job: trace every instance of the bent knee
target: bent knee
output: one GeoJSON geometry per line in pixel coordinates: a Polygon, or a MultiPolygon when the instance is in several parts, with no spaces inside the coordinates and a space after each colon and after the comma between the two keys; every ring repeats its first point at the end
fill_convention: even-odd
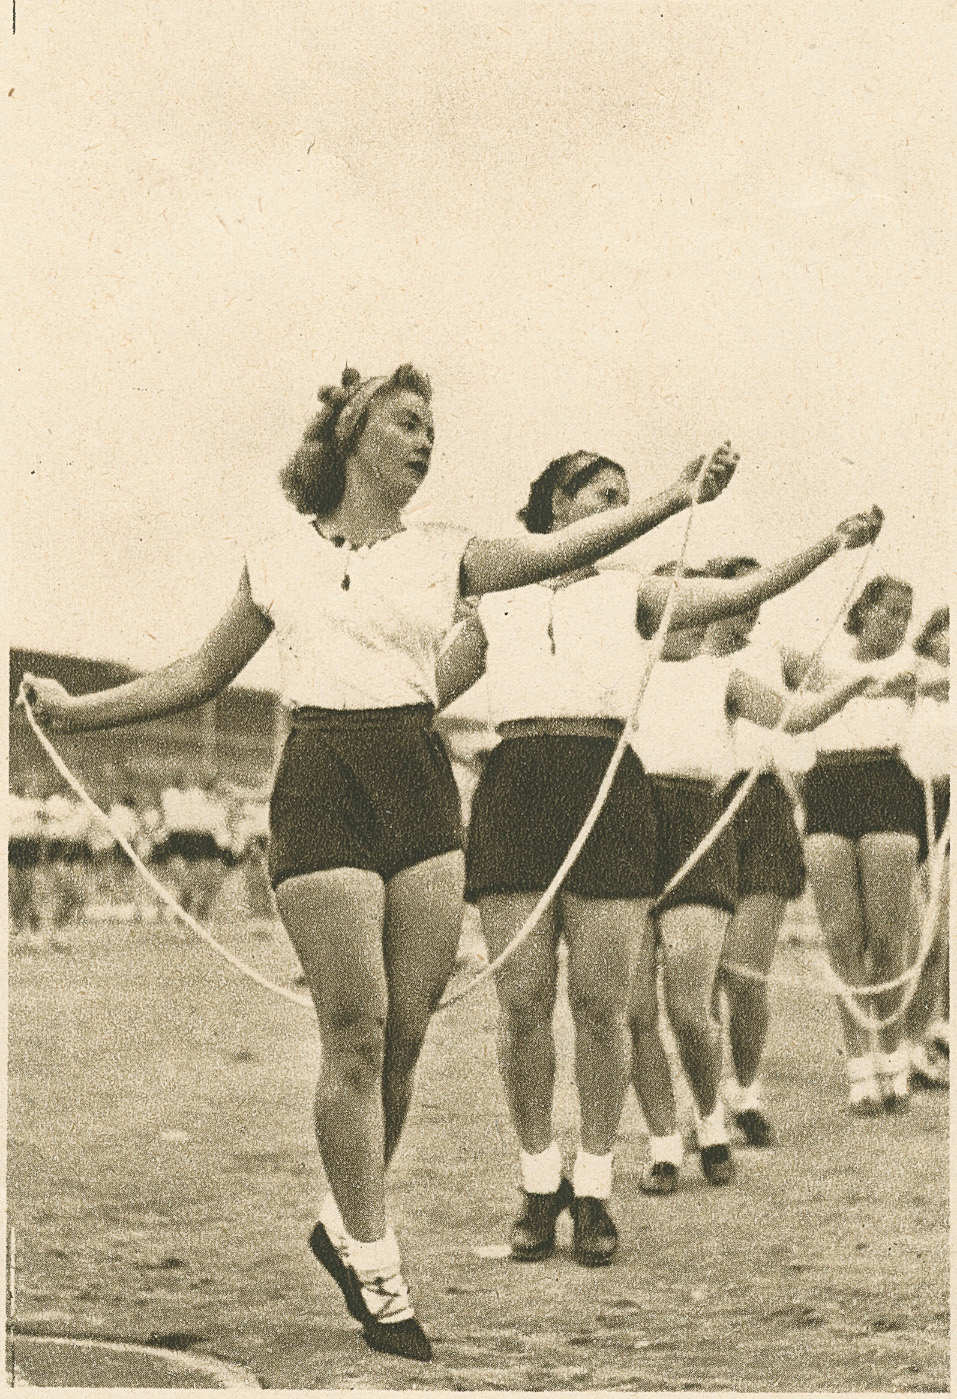
{"type": "Polygon", "coordinates": [[[385,1049],[385,1016],[364,1015],[335,1020],[323,1027],[322,1036],[323,1062],[330,1073],[353,1080],[363,1080],[380,1077],[385,1049]]]}
{"type": "Polygon", "coordinates": [[[568,996],[573,1023],[580,1030],[607,1031],[624,1026],[628,1017],[628,987],[614,993],[609,989],[582,991],[568,996]]]}

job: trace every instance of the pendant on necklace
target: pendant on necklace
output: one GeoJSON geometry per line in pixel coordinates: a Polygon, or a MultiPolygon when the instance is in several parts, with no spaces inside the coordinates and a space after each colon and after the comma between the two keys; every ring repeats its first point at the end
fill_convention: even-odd
{"type": "Polygon", "coordinates": [[[350,587],[350,578],[348,572],[346,572],[343,577],[341,582],[341,586],[342,590],[347,591],[350,587]]]}

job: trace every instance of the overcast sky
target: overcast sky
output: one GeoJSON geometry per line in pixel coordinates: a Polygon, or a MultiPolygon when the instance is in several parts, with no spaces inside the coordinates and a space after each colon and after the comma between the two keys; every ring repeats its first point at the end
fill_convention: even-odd
{"type": "MultiPolygon", "coordinates": [[[[276,506],[276,475],[313,410],[317,385],[337,379],[346,360],[369,375],[411,359],[432,375],[438,444],[421,511],[495,533],[510,528],[529,481],[554,454],[585,446],[626,463],[636,492],[658,490],[686,460],[730,436],[743,459],[731,491],[697,520],[692,559],[739,547],[771,558],[816,536],[844,514],[878,500],[889,519],[875,564],[914,581],[921,615],[944,597],[953,459],[945,425],[953,416],[953,209],[943,201],[953,177],[945,95],[955,56],[943,4],[903,0],[624,4],[573,0],[382,4],[353,0],[105,0],[33,0],[19,7],[16,39],[4,38],[13,240],[12,348],[7,352],[12,518],[10,641],[155,665],[193,648],[234,592],[245,539],[276,506]]],[[[831,614],[854,569],[846,557],[768,613],[767,625],[807,638],[831,614]]],[[[672,524],[629,552],[638,566],[672,554],[679,530],[672,524]]],[[[269,684],[273,665],[265,652],[243,678],[269,684]]]]}

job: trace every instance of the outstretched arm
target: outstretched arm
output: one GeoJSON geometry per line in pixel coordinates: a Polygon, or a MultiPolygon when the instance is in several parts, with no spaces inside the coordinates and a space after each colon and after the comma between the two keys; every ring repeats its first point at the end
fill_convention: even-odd
{"type": "Polygon", "coordinates": [[[439,655],[436,670],[438,709],[443,709],[473,686],[484,673],[487,647],[485,632],[477,615],[473,613],[454,630],[451,640],[439,655]]]}
{"type": "Polygon", "coordinates": [[[702,457],[691,463],[673,485],[660,494],[639,503],[601,512],[550,534],[536,534],[496,540],[478,538],[470,542],[462,562],[462,592],[469,596],[521,587],[589,565],[629,543],[673,515],[690,506],[694,495],[703,502],[712,500],[725,488],[739,459],[727,442],[714,453],[707,465],[702,457]]]}
{"type": "Polygon", "coordinates": [[[262,646],[272,630],[272,624],[253,601],[246,571],[230,607],[194,654],[139,677],[124,685],[81,696],[71,696],[57,681],[28,674],[24,676],[23,690],[39,721],[52,731],[69,732],[111,727],[158,718],[205,703],[227,686],[262,646]]]}
{"type": "MultiPolygon", "coordinates": [[[[856,548],[876,538],[883,522],[883,514],[876,505],[869,512],[849,517],[815,544],[779,563],[729,580],[693,579],[680,582],[671,622],[676,627],[702,624],[752,609],[796,585],[842,548],[856,548]]],[[[658,625],[671,584],[668,578],[649,577],[644,579],[638,591],[638,625],[643,634],[650,635],[658,625]]]]}
{"type": "Polygon", "coordinates": [[[777,728],[786,707],[789,712],[782,727],[785,733],[803,733],[814,729],[838,712],[852,698],[862,693],[872,685],[872,677],[868,675],[859,676],[852,680],[833,685],[815,695],[803,695],[790,701],[769,686],[740,670],[733,670],[729,679],[727,697],[729,713],[769,729],[777,728]]]}

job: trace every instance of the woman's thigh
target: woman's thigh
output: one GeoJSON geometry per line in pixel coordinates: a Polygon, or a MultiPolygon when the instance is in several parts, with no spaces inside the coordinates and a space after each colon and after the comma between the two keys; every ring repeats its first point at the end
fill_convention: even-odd
{"type": "Polygon", "coordinates": [[[383,953],[383,931],[386,902],[385,886],[378,875],[365,869],[343,868],[296,876],[283,881],[275,892],[278,908],[313,996],[321,1031],[333,1030],[361,1019],[373,1018],[384,1022],[388,1006],[388,992],[383,953]]]}
{"type": "Polygon", "coordinates": [[[728,911],[708,905],[685,904],[662,912],[657,919],[663,952],[665,997],[670,1008],[680,1006],[710,1014],[712,991],[729,920],[728,911]]]}
{"type": "MultiPolygon", "coordinates": [[[[551,1012],[555,998],[558,969],[558,932],[555,905],[551,904],[518,948],[507,959],[495,976],[497,995],[503,1008],[513,1011],[536,1009],[551,1012]]],[[[478,902],[484,936],[490,959],[494,960],[519,932],[540,898],[539,893],[485,894],[478,902]]]]}
{"type": "Polygon", "coordinates": [[[568,973],[569,995],[573,1008],[579,1004],[601,1006],[610,1011],[623,1012],[628,1007],[639,958],[649,939],[649,918],[650,900],[602,899],[585,898],[569,894],[562,897],[561,913],[563,929],[568,946],[568,973]]]}
{"type": "Polygon", "coordinates": [[[423,1029],[439,1003],[453,969],[461,931],[463,912],[464,856],[460,849],[428,859],[398,872],[386,885],[382,951],[388,991],[390,1021],[407,1024],[410,1030],[423,1029]]]}

